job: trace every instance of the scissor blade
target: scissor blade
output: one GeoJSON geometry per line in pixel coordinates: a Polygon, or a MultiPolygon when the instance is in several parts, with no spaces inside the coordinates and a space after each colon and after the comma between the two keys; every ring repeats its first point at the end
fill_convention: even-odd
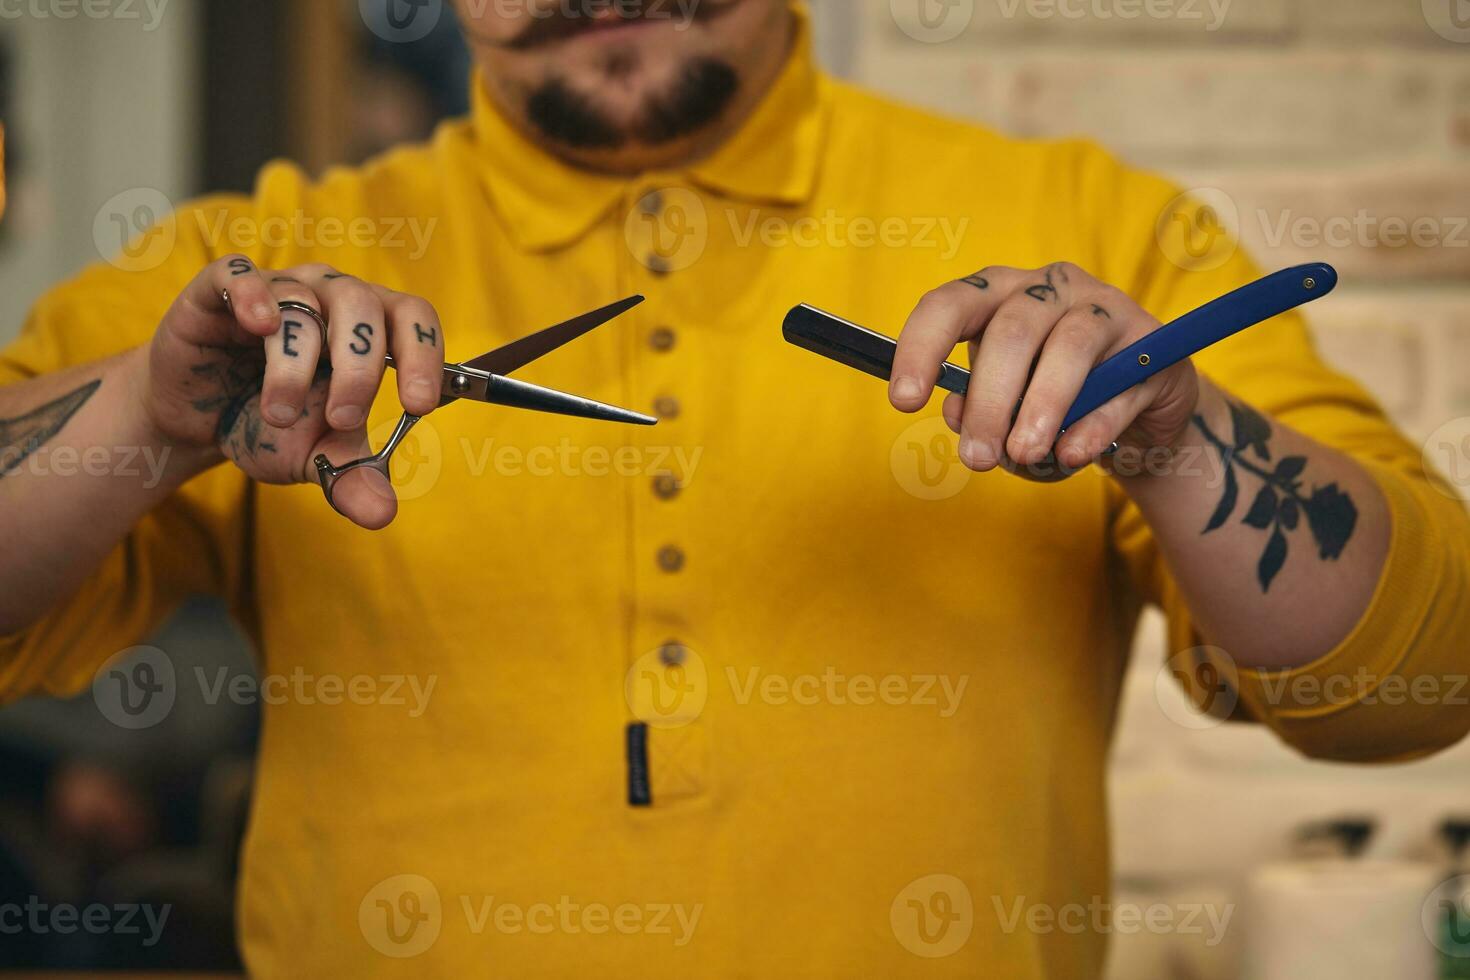
{"type": "Polygon", "coordinates": [[[621,315],[645,301],[643,296],[636,295],[525,337],[466,362],[463,366],[501,376],[508,375],[621,315]]]}
{"type": "Polygon", "coordinates": [[[642,425],[657,425],[658,419],[643,414],[552,389],[500,376],[491,376],[480,399],[488,403],[535,411],[596,420],[642,425]]]}

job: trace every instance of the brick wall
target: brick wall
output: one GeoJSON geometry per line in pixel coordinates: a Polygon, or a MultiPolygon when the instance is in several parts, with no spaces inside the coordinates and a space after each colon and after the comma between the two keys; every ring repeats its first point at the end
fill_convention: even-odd
{"type": "MultiPolygon", "coordinates": [[[[1093,136],[1131,162],[1169,174],[1188,188],[1208,188],[1234,209],[1241,237],[1266,268],[1325,258],[1343,273],[1341,292],[1308,313],[1324,356],[1363,381],[1465,491],[1470,484],[1470,338],[1470,4],[1431,0],[959,0],[816,0],[819,37],[857,80],[914,103],[1028,136],[1093,136]],[[822,20],[856,13],[857,25],[829,31],[822,20]]],[[[1137,900],[1242,902],[1242,876],[1261,861],[1284,854],[1293,829],[1307,820],[1363,813],[1381,821],[1373,854],[1393,858],[1429,853],[1435,826],[1450,813],[1470,814],[1470,745],[1410,766],[1368,769],[1304,762],[1254,726],[1190,727],[1188,709],[1172,683],[1155,683],[1165,655],[1161,624],[1151,617],[1140,632],[1112,772],[1115,855],[1120,895],[1137,900]]],[[[1223,944],[1209,948],[1195,936],[1115,936],[1113,975],[1123,978],[1236,976],[1244,907],[1223,944]]]]}

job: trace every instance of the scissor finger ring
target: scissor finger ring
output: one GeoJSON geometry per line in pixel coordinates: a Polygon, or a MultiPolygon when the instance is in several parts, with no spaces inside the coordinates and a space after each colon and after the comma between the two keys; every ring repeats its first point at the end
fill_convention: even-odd
{"type": "Polygon", "coordinates": [[[345,464],[340,467],[334,466],[324,454],[318,454],[314,461],[320,483],[327,501],[334,509],[341,513],[333,498],[337,481],[347,473],[360,469],[369,469],[377,472],[391,483],[390,465],[392,455],[421,418],[405,412],[384,448],[374,455],[345,464]]]}

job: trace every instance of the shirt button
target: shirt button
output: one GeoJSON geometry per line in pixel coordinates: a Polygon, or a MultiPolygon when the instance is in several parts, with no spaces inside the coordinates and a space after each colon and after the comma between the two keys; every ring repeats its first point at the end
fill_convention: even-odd
{"type": "Polygon", "coordinates": [[[681,407],[677,399],[670,396],[663,396],[656,399],[653,404],[654,413],[659,418],[665,420],[675,419],[680,415],[681,407]]]}
{"type": "Polygon", "coordinates": [[[659,648],[659,657],[662,664],[667,667],[679,666],[685,663],[688,652],[686,646],[671,639],[659,648]]]}
{"type": "Polygon", "coordinates": [[[660,191],[654,190],[644,195],[639,202],[639,208],[642,213],[646,215],[656,215],[663,209],[663,196],[660,191]]]}
{"type": "Polygon", "coordinates": [[[650,254],[645,258],[644,263],[646,267],[656,276],[663,277],[669,275],[672,270],[672,266],[668,260],[656,254],[650,254]]]}
{"type": "Polygon", "coordinates": [[[649,336],[649,345],[652,350],[659,352],[666,352],[672,350],[676,343],[676,336],[673,330],[667,327],[661,327],[652,331],[649,336]]]}
{"type": "Polygon", "coordinates": [[[682,549],[672,545],[668,545],[659,549],[657,556],[658,565],[662,571],[672,574],[680,572],[684,567],[686,559],[685,554],[682,549]]]}
{"type": "Polygon", "coordinates": [[[671,474],[660,474],[654,477],[653,488],[656,495],[661,500],[671,500],[678,496],[682,488],[676,477],[671,474]]]}

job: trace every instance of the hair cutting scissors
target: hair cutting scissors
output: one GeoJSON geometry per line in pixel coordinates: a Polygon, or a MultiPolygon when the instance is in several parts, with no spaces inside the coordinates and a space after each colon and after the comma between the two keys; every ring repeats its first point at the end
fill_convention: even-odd
{"type": "MultiPolygon", "coordinates": [[[[444,366],[441,407],[461,399],[581,418],[644,425],[657,425],[656,418],[571,394],[512,379],[507,375],[614,319],[645,301],[639,294],[520,339],[468,361],[444,366]]],[[[335,509],[334,492],[338,479],[356,469],[372,469],[388,479],[391,457],[421,417],[405,412],[386,445],[377,454],[336,467],[322,453],[314,460],[327,502],[335,509]]],[[[302,304],[283,303],[281,307],[303,312],[314,318],[326,336],[326,327],[319,314],[302,304]]],[[[387,365],[395,367],[392,356],[386,357],[387,365]]]]}

